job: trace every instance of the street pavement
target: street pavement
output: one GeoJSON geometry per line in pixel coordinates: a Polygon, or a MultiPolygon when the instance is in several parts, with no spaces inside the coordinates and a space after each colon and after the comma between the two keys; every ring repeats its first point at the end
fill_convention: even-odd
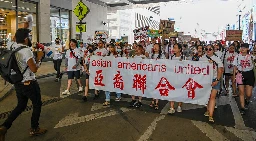
{"type": "MultiPolygon", "coordinates": [[[[64,96],[60,94],[66,89],[67,83],[67,77],[65,74],[61,82],[54,82],[55,78],[54,76],[45,77],[38,80],[40,85],[43,102],[42,111],[40,121],[40,126],[48,129],[47,134],[37,137],[29,137],[30,119],[32,111],[31,103],[29,103],[27,108],[15,122],[8,132],[6,141],[30,141],[34,140],[39,141],[102,141],[134,141],[144,141],[148,140],[157,141],[213,141],[221,141],[223,140],[238,141],[242,140],[247,141],[256,141],[256,125],[255,121],[256,117],[256,104],[255,97],[255,93],[249,108],[249,112],[243,117],[239,112],[239,108],[236,99],[226,96],[222,96],[216,100],[218,107],[214,112],[215,124],[210,124],[207,122],[208,118],[204,117],[205,107],[189,104],[183,104],[183,113],[175,113],[175,115],[167,115],[169,105],[167,101],[161,101],[157,111],[149,107],[150,99],[143,99],[143,105],[140,109],[128,107],[130,99],[129,95],[123,95],[122,101],[118,102],[114,101],[116,95],[112,94],[111,106],[107,107],[102,106],[105,97],[103,92],[100,93],[100,99],[93,101],[93,90],[90,90],[90,95],[87,103],[81,100],[83,92],[78,92],[77,85],[74,80],[71,90],[72,95],[64,96]]],[[[16,105],[17,101],[15,97],[15,91],[11,91],[9,95],[0,102],[0,123],[3,123],[10,112],[16,105]]],[[[41,70],[42,74],[54,73],[52,62],[43,63],[41,70]]],[[[82,77],[83,85],[86,80],[82,77]]]]}

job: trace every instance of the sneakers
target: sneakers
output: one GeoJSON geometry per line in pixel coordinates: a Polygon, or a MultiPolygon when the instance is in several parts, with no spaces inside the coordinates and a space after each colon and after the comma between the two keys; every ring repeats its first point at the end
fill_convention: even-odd
{"type": "Polygon", "coordinates": [[[209,116],[209,112],[207,110],[204,114],[204,116],[208,117],[209,116]]]}
{"type": "Polygon", "coordinates": [[[59,82],[59,78],[57,78],[56,77],[55,82],[59,82]]]}
{"type": "Polygon", "coordinates": [[[36,136],[41,135],[46,133],[48,131],[46,129],[42,129],[38,127],[37,129],[30,129],[30,136],[36,136]]]}
{"type": "Polygon", "coordinates": [[[129,105],[129,107],[134,107],[136,104],[136,100],[132,100],[129,105]]]}
{"type": "Polygon", "coordinates": [[[116,98],[115,101],[118,101],[116,102],[121,101],[121,96],[120,98],[116,98]]]}
{"type": "Polygon", "coordinates": [[[138,108],[142,107],[142,104],[139,100],[137,103],[136,101],[135,107],[138,108]]]}
{"type": "Polygon", "coordinates": [[[209,122],[214,123],[214,121],[213,117],[209,116],[209,122]]]}
{"type": "Polygon", "coordinates": [[[249,100],[245,100],[245,109],[247,110],[249,106],[250,102],[249,100]]]}
{"type": "Polygon", "coordinates": [[[182,112],[182,110],[181,106],[178,106],[177,108],[177,112],[180,113],[182,112]]]}
{"type": "Polygon", "coordinates": [[[59,78],[60,79],[62,79],[63,73],[60,73],[59,78]]]}
{"type": "Polygon", "coordinates": [[[84,91],[83,90],[83,87],[81,85],[78,90],[80,92],[84,91]]]}
{"type": "Polygon", "coordinates": [[[66,91],[62,92],[62,95],[70,95],[70,91],[68,90],[64,90],[66,91]]]}
{"type": "Polygon", "coordinates": [[[94,98],[93,99],[93,100],[97,100],[99,98],[99,94],[95,94],[94,98]]]}
{"type": "Polygon", "coordinates": [[[1,126],[0,129],[0,141],[5,141],[5,136],[7,132],[7,128],[3,126],[1,126]]]}
{"type": "Polygon", "coordinates": [[[170,114],[174,114],[175,113],[175,109],[173,108],[169,108],[171,109],[167,112],[170,114]]]}
{"type": "Polygon", "coordinates": [[[246,112],[245,108],[241,108],[240,111],[241,109],[241,115],[245,115],[246,113],[246,112]]]}
{"type": "Polygon", "coordinates": [[[85,96],[83,96],[82,99],[84,102],[87,102],[87,97],[85,96]]]}
{"type": "Polygon", "coordinates": [[[103,106],[109,106],[110,104],[110,102],[109,101],[105,101],[103,104],[103,106]]]}

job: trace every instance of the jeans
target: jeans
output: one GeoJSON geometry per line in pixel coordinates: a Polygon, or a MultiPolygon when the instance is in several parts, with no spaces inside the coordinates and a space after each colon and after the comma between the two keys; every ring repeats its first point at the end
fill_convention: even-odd
{"type": "Polygon", "coordinates": [[[62,59],[56,59],[58,60],[53,60],[54,65],[54,69],[57,71],[57,75],[56,78],[60,78],[60,69],[62,61],[62,59]]]}
{"type": "Polygon", "coordinates": [[[41,112],[42,101],[41,100],[41,96],[39,84],[38,85],[37,81],[33,81],[29,84],[31,85],[17,84],[15,84],[16,95],[18,100],[18,103],[16,107],[11,113],[7,119],[2,125],[8,129],[12,126],[13,121],[25,110],[27,106],[28,100],[29,98],[32,102],[33,107],[33,111],[31,119],[31,128],[34,129],[38,128],[39,126],[39,120],[41,112]]]}
{"type": "MultiPolygon", "coordinates": [[[[105,91],[106,101],[110,101],[110,92],[109,91],[105,91]]],[[[119,98],[121,98],[121,93],[116,93],[116,97],[119,98]]]]}

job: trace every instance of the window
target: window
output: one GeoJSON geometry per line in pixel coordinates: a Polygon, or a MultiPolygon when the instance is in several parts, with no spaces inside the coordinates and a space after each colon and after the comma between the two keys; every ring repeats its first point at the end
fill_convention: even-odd
{"type": "Polygon", "coordinates": [[[0,1],[0,47],[6,47],[7,43],[13,40],[14,36],[16,32],[17,28],[20,28],[24,27],[24,24],[26,20],[26,16],[30,14],[33,18],[32,29],[31,35],[32,33],[32,42],[37,42],[37,37],[36,18],[36,8],[37,4],[35,3],[26,2],[21,0],[18,0],[16,4],[15,0],[6,0],[4,1],[0,1]]]}
{"type": "Polygon", "coordinates": [[[51,40],[52,44],[53,44],[56,38],[60,38],[64,47],[67,44],[68,47],[68,42],[70,39],[70,27],[69,22],[70,16],[70,12],[69,10],[61,9],[53,7],[51,7],[51,18],[50,16],[51,24],[51,40]]]}

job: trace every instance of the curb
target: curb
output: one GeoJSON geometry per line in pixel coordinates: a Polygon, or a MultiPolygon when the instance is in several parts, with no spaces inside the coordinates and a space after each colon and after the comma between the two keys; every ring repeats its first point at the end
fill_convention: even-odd
{"type": "MultiPolygon", "coordinates": [[[[0,102],[5,99],[5,98],[11,94],[12,90],[14,90],[14,85],[12,85],[10,89],[11,90],[9,90],[1,97],[0,98],[0,102]]],[[[48,73],[50,74],[42,75],[41,75],[35,78],[38,80],[40,79],[49,77],[54,76],[57,74],[55,73],[48,73]]]]}

